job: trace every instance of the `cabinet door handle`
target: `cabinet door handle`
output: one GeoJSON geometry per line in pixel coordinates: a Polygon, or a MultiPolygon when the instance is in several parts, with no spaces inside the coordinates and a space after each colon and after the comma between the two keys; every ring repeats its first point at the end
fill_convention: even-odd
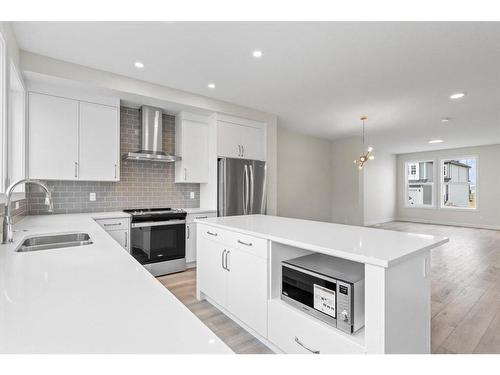
{"type": "Polygon", "coordinates": [[[187,168],[184,168],[184,179],[186,182],[187,178],[187,168]]]}
{"type": "Polygon", "coordinates": [[[251,246],[254,245],[250,242],[246,243],[248,242],[244,242],[240,240],[236,241],[240,244],[247,246],[251,246]]]}
{"type": "Polygon", "coordinates": [[[225,254],[227,250],[225,249],[224,249],[221,255],[221,264],[222,268],[226,270],[225,263],[225,254]]]}
{"type": "Polygon", "coordinates": [[[212,236],[217,236],[218,234],[213,232],[207,231],[207,235],[208,234],[212,236]]]}
{"type": "Polygon", "coordinates": [[[114,177],[116,180],[117,176],[117,164],[115,164],[114,167],[114,177]]]}
{"type": "Polygon", "coordinates": [[[75,161],[75,178],[79,177],[78,176],[78,162],[75,161]]]}
{"type": "Polygon", "coordinates": [[[230,272],[229,261],[229,257],[230,253],[229,249],[227,252],[226,250],[225,259],[225,264],[226,268],[225,269],[229,272],[230,272]]]}
{"type": "Polygon", "coordinates": [[[320,354],[320,352],[319,350],[315,350],[311,349],[303,343],[301,341],[296,335],[295,338],[295,342],[302,347],[310,352],[314,354],[320,354]]]}
{"type": "Polygon", "coordinates": [[[245,156],[245,152],[244,145],[241,146],[242,150],[242,155],[240,156],[244,157],[245,156]]]}
{"type": "Polygon", "coordinates": [[[239,158],[241,155],[241,145],[238,145],[238,151],[239,149],[238,154],[239,158]]]}
{"type": "Polygon", "coordinates": [[[195,219],[205,219],[209,217],[207,216],[197,216],[199,217],[195,217],[195,219]]]}
{"type": "Polygon", "coordinates": [[[187,234],[187,239],[191,238],[190,237],[190,226],[188,225],[186,226],[187,234]]]}
{"type": "Polygon", "coordinates": [[[120,222],[117,223],[107,223],[103,224],[104,227],[113,226],[119,226],[123,224],[120,222]]]}
{"type": "Polygon", "coordinates": [[[123,232],[125,233],[125,247],[127,250],[128,246],[128,233],[127,231],[123,232]]]}

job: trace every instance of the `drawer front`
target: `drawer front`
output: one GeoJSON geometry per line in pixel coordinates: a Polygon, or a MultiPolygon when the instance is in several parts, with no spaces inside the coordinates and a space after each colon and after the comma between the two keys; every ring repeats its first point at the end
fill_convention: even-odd
{"type": "Polygon", "coordinates": [[[251,236],[250,236],[236,232],[227,232],[225,237],[229,246],[250,253],[254,255],[262,258],[267,259],[267,248],[268,240],[251,236]]]}
{"type": "Polygon", "coordinates": [[[125,218],[115,218],[113,219],[97,219],[96,222],[107,231],[118,230],[128,230],[129,228],[129,219],[125,218]]]}
{"type": "Polygon", "coordinates": [[[269,316],[268,339],[283,351],[289,354],[364,354],[364,340],[362,337],[354,338],[325,324],[287,305],[283,302],[279,300],[273,300],[269,302],[269,316]]]}
{"type": "Polygon", "coordinates": [[[202,238],[222,243],[232,248],[241,250],[262,258],[267,259],[267,240],[247,235],[202,224],[198,224],[201,231],[202,238]]]}
{"type": "Polygon", "coordinates": [[[226,243],[228,242],[224,239],[227,237],[227,232],[218,228],[197,223],[197,233],[199,233],[202,239],[219,242],[228,244],[226,243]]]}
{"type": "Polygon", "coordinates": [[[208,218],[215,217],[217,216],[217,212],[215,211],[211,212],[207,212],[194,214],[188,214],[186,218],[186,222],[189,223],[194,222],[194,220],[199,219],[204,219],[208,218]]]}

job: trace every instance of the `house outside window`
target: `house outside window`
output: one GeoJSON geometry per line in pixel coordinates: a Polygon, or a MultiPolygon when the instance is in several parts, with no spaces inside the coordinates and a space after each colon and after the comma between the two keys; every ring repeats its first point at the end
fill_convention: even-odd
{"type": "Polygon", "coordinates": [[[441,160],[441,208],[454,209],[476,209],[478,196],[477,187],[477,157],[465,157],[463,158],[457,158],[441,160]]]}
{"type": "Polygon", "coordinates": [[[406,184],[405,193],[405,207],[434,207],[434,161],[413,161],[405,163],[405,186],[406,184]]]}

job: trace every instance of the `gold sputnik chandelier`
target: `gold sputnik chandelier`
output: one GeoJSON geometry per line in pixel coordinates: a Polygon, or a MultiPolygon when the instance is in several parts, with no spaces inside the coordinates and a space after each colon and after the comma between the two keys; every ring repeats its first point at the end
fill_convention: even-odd
{"type": "MultiPolygon", "coordinates": [[[[369,160],[373,160],[375,156],[370,153],[374,150],[373,149],[370,145],[367,149],[366,153],[360,155],[358,159],[354,160],[354,164],[358,165],[358,169],[362,170],[364,166],[369,160]]],[[[363,151],[365,148],[365,121],[368,119],[367,116],[363,116],[360,118],[363,124],[362,143],[363,141],[363,151]]]]}

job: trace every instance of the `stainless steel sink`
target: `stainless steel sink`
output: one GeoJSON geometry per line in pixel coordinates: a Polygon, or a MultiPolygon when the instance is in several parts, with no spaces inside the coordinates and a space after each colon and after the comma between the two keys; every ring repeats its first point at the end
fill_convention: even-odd
{"type": "Polygon", "coordinates": [[[86,233],[76,232],[78,233],[73,233],[57,234],[34,236],[26,238],[16,250],[18,252],[25,252],[69,247],[89,245],[93,243],[89,235],[86,233]]]}

